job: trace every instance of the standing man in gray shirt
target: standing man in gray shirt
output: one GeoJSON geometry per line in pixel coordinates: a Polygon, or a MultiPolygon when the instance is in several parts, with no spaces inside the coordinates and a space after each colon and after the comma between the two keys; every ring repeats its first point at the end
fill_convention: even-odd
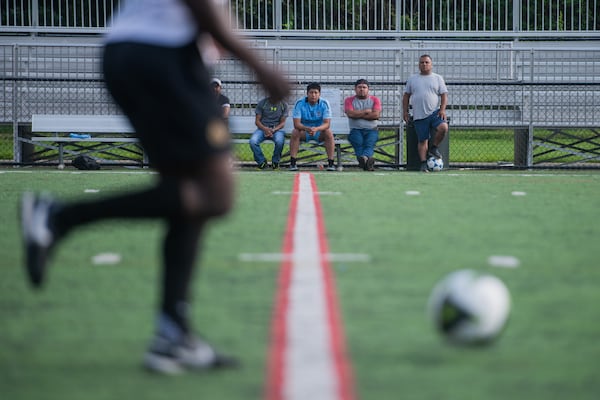
{"type": "Polygon", "coordinates": [[[432,59],[429,55],[425,54],[419,58],[419,67],[420,73],[412,76],[407,80],[403,98],[403,119],[407,124],[410,118],[408,110],[410,102],[413,108],[413,120],[418,140],[418,152],[421,163],[420,171],[428,172],[426,159],[428,155],[438,158],[442,158],[437,146],[444,138],[448,131],[446,112],[448,97],[448,91],[442,76],[432,72],[432,59]],[[431,150],[429,148],[429,141],[432,129],[434,133],[431,150]]]}

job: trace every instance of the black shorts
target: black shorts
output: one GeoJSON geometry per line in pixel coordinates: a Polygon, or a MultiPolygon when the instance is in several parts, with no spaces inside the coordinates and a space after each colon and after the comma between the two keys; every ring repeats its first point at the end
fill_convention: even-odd
{"type": "Polygon", "coordinates": [[[220,107],[216,104],[210,82],[210,76],[202,61],[195,43],[179,48],[173,48],[134,43],[117,43],[106,45],[104,53],[104,75],[107,87],[116,102],[120,106],[131,122],[151,164],[159,169],[166,168],[198,165],[209,156],[229,150],[230,140],[228,129],[220,117],[221,113],[220,107]]]}

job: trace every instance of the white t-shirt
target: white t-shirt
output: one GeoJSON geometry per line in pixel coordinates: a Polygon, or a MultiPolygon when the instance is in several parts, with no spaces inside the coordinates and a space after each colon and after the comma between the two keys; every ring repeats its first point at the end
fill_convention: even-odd
{"type": "Polygon", "coordinates": [[[440,102],[440,95],[449,92],[442,76],[434,73],[428,75],[416,74],[408,78],[404,92],[411,95],[410,100],[413,111],[413,118],[417,120],[426,118],[439,108],[440,102]]]}
{"type": "Polygon", "coordinates": [[[126,0],[121,12],[116,16],[114,24],[110,29],[105,39],[106,43],[123,42],[133,42],[160,45],[171,47],[179,47],[193,42],[197,36],[198,27],[189,10],[188,6],[181,0],[126,0]]]}

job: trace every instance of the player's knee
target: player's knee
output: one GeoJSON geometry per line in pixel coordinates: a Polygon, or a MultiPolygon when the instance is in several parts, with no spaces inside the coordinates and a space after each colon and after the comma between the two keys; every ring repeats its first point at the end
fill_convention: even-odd
{"type": "Polygon", "coordinates": [[[187,181],[182,183],[181,188],[181,194],[183,215],[189,218],[201,220],[226,215],[233,207],[233,191],[231,185],[225,180],[221,181],[215,180],[207,181],[187,181]]]}

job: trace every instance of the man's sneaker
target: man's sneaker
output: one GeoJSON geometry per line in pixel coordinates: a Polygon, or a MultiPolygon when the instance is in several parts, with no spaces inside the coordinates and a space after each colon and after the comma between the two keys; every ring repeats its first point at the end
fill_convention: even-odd
{"type": "Polygon", "coordinates": [[[360,157],[357,157],[359,168],[366,170],[366,167],[367,157],[363,156],[358,156],[360,157]]]}
{"type": "Polygon", "coordinates": [[[22,195],[20,213],[22,230],[25,248],[26,266],[29,280],[33,287],[38,288],[43,284],[48,256],[56,238],[51,226],[51,216],[52,210],[56,205],[55,201],[48,195],[41,195],[37,196],[33,193],[27,192],[22,195]]]}
{"type": "Polygon", "coordinates": [[[289,171],[297,171],[299,170],[296,164],[291,164],[289,167],[289,171]]]}
{"type": "Polygon", "coordinates": [[[151,371],[166,374],[177,374],[187,370],[204,370],[226,368],[233,368],[239,366],[239,362],[235,358],[218,353],[212,346],[205,341],[197,337],[188,335],[177,341],[172,341],[162,336],[156,335],[152,341],[143,359],[143,367],[151,371]]]}
{"type": "Polygon", "coordinates": [[[335,165],[331,164],[327,166],[326,169],[328,171],[336,171],[336,169],[335,165]]]}
{"type": "Polygon", "coordinates": [[[272,164],[272,169],[275,170],[279,170],[279,164],[280,163],[274,162],[272,164]]]}
{"type": "Polygon", "coordinates": [[[427,173],[430,172],[429,170],[426,162],[421,162],[420,171],[423,172],[427,173]]]}
{"type": "Polygon", "coordinates": [[[258,169],[263,170],[268,166],[267,162],[265,161],[261,162],[263,163],[258,164],[258,169]]]}
{"type": "Polygon", "coordinates": [[[366,162],[365,166],[365,170],[368,171],[373,171],[375,170],[374,165],[375,163],[375,159],[373,157],[369,157],[366,162]]]}
{"type": "Polygon", "coordinates": [[[437,146],[432,146],[428,151],[429,156],[431,156],[437,158],[442,158],[442,155],[437,146]]]}

